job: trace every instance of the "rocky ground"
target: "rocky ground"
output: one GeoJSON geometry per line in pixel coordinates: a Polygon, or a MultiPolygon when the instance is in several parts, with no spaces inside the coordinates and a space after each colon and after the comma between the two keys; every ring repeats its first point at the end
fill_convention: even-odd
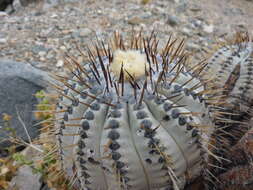
{"type": "Polygon", "coordinates": [[[203,52],[217,41],[238,30],[246,30],[253,31],[253,1],[249,0],[214,0],[210,1],[200,0],[150,0],[145,4],[140,0],[82,0],[84,1],[59,3],[54,6],[46,2],[38,2],[27,7],[16,5],[16,12],[10,15],[1,14],[0,19],[0,55],[1,59],[8,59],[25,62],[36,66],[45,70],[55,71],[63,68],[63,62],[62,58],[63,52],[67,52],[74,53],[74,47],[75,41],[84,46],[90,43],[91,40],[95,39],[95,35],[103,39],[112,35],[115,30],[122,31],[123,35],[128,34],[133,28],[137,30],[143,29],[144,32],[149,32],[155,29],[158,33],[158,37],[162,43],[166,41],[172,31],[177,37],[183,37],[187,39],[187,49],[192,52],[203,52]]]}
{"type": "MultiPolygon", "coordinates": [[[[40,0],[25,7],[21,5],[27,0],[15,0],[14,5],[15,11],[10,14],[4,12],[0,12],[0,70],[5,67],[6,62],[1,60],[8,60],[20,62],[31,65],[43,70],[53,72],[62,72],[64,68],[63,54],[66,52],[76,56],[80,54],[76,49],[76,43],[85,49],[87,45],[91,45],[92,41],[96,40],[96,36],[101,39],[107,39],[112,36],[114,31],[121,31],[123,36],[129,35],[133,29],[149,34],[153,30],[157,31],[157,36],[160,40],[161,45],[165,44],[171,33],[179,38],[186,38],[186,49],[194,55],[195,61],[199,61],[205,53],[215,45],[217,41],[221,41],[237,31],[248,31],[253,35],[253,0],[213,0],[209,1],[203,0],[115,0],[62,0],[59,2],[56,0],[40,0]]],[[[24,168],[10,184],[23,182],[23,175],[29,176],[31,173],[29,168],[24,168]]],[[[20,68],[15,71],[19,75],[24,73],[26,67],[20,64],[20,68]]],[[[1,155],[0,158],[0,183],[3,170],[1,167],[1,155]]],[[[23,74],[22,79],[29,81],[26,74],[23,74]]],[[[6,77],[5,73],[0,73],[0,79],[6,77]]],[[[43,183],[38,183],[38,189],[42,189],[43,183]]],[[[40,177],[33,176],[37,182],[40,177]]],[[[37,83],[33,78],[30,82],[37,83]]],[[[5,96],[0,89],[0,95],[5,96]]]]}

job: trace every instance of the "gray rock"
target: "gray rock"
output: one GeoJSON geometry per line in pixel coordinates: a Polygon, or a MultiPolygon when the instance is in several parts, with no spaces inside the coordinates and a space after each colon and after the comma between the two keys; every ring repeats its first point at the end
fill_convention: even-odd
{"type": "Polygon", "coordinates": [[[10,4],[12,7],[13,0],[0,0],[0,11],[5,11],[5,10],[10,4]]]}
{"type": "Polygon", "coordinates": [[[180,22],[179,18],[176,16],[172,15],[168,15],[167,19],[167,23],[172,26],[175,26],[179,24],[180,22]]]}
{"type": "Polygon", "coordinates": [[[41,184],[40,180],[41,178],[41,174],[38,173],[34,174],[29,166],[25,165],[21,167],[20,167],[18,171],[16,176],[11,180],[10,186],[8,190],[16,189],[21,190],[40,190],[41,188],[41,184]]]}
{"type": "Polygon", "coordinates": [[[39,133],[38,128],[33,126],[37,122],[32,113],[36,108],[34,107],[37,103],[36,97],[33,95],[38,91],[49,86],[47,81],[51,81],[47,73],[31,66],[27,64],[19,62],[7,61],[0,61],[0,113],[0,155],[4,148],[10,145],[10,142],[6,139],[10,133],[6,129],[9,127],[11,131],[15,131],[16,135],[26,141],[29,139],[22,123],[23,121],[29,134],[32,139],[36,137],[39,133]],[[13,118],[8,122],[4,121],[2,117],[4,113],[9,115],[13,118]]]}

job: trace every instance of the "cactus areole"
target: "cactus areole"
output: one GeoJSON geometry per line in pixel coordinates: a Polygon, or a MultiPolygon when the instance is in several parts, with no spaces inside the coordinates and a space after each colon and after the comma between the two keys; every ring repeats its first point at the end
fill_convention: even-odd
{"type": "Polygon", "coordinates": [[[187,57],[183,50],[184,41],[169,39],[167,44],[162,50],[158,52],[158,40],[153,32],[150,37],[144,38],[141,34],[132,38],[127,46],[117,32],[113,43],[107,46],[103,44],[95,46],[95,51],[87,50],[89,61],[85,63],[77,63],[73,57],[66,56],[66,64],[72,65],[71,70],[72,76],[59,78],[63,85],[58,88],[60,97],[56,116],[57,138],[62,167],[70,178],[74,178],[79,189],[103,190],[131,189],[136,190],[171,189],[178,190],[183,189],[185,185],[200,175],[202,171],[206,144],[203,140],[203,134],[213,126],[209,117],[210,113],[209,109],[214,105],[213,100],[208,100],[208,96],[202,85],[191,73],[197,74],[202,68],[192,68],[190,72],[185,69],[187,57]]]}

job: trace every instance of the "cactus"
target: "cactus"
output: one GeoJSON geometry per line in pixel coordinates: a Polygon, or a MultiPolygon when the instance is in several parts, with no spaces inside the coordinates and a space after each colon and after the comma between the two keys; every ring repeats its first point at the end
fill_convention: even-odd
{"type": "MultiPolygon", "coordinates": [[[[208,63],[201,77],[202,79],[213,78],[212,82],[208,83],[217,88],[223,89],[218,95],[225,95],[219,100],[225,102],[225,103],[221,109],[231,113],[230,115],[224,117],[233,122],[231,124],[227,123],[219,124],[219,127],[215,128],[210,140],[215,148],[212,152],[220,158],[219,160],[210,158],[206,161],[216,167],[208,167],[212,175],[207,175],[208,180],[207,189],[244,189],[243,182],[238,183],[238,180],[243,180],[243,173],[241,177],[239,172],[252,173],[252,168],[248,167],[252,163],[252,156],[249,154],[244,154],[251,158],[244,164],[239,164],[239,158],[236,162],[234,158],[238,158],[238,153],[234,151],[240,142],[240,139],[245,138],[244,134],[248,135],[248,131],[252,126],[250,121],[253,115],[252,113],[253,99],[253,76],[252,78],[253,70],[253,43],[251,42],[247,33],[238,33],[234,38],[217,49],[207,61],[208,63]],[[229,184],[233,184],[234,181],[235,186],[226,186],[229,184]]],[[[245,183],[245,188],[248,186],[245,183]]],[[[240,161],[246,160],[245,158],[240,161]]],[[[248,145],[245,142],[244,145],[248,145]]]]}
{"type": "Polygon", "coordinates": [[[178,42],[170,37],[166,45],[160,53],[158,49],[158,40],[153,32],[147,39],[140,34],[132,37],[128,45],[119,34],[115,33],[114,40],[107,47],[103,42],[95,46],[94,51],[88,48],[87,53],[90,59],[85,63],[79,63],[72,56],[66,55],[66,63],[71,72],[71,76],[55,76],[62,84],[54,85],[58,92],[59,98],[55,115],[55,133],[57,137],[57,148],[61,166],[71,179],[70,183],[81,189],[172,189],[177,190],[182,189],[200,175],[204,168],[208,171],[205,162],[207,153],[217,159],[217,156],[207,149],[210,145],[208,138],[217,127],[213,123],[225,122],[217,108],[223,105],[216,94],[220,89],[213,89],[205,84],[209,81],[197,79],[204,67],[200,65],[186,70],[187,56],[183,51],[184,40],[178,42]]]}
{"type": "MultiPolygon", "coordinates": [[[[226,171],[218,176],[218,180],[222,183],[219,184],[219,189],[226,190],[238,190],[236,189],[244,190],[253,189],[252,181],[253,179],[253,174],[252,176],[253,170],[252,162],[253,160],[253,140],[252,135],[253,131],[251,128],[234,147],[233,146],[229,152],[230,164],[226,167],[226,171]]],[[[251,119],[251,123],[252,125],[252,121],[251,119]]]]}

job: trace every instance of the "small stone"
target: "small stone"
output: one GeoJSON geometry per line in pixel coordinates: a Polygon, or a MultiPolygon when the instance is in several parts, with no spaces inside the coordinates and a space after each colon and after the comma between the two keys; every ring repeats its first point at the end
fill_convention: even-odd
{"type": "Polygon", "coordinates": [[[192,36],[192,32],[189,28],[185,27],[184,28],[183,27],[181,31],[182,33],[182,34],[187,36],[190,37],[192,36]]]}
{"type": "Polygon", "coordinates": [[[55,57],[54,53],[55,52],[51,51],[47,54],[46,58],[49,59],[51,59],[55,57]]]}
{"type": "Polygon", "coordinates": [[[189,9],[194,12],[198,12],[202,10],[200,6],[196,4],[194,4],[192,5],[194,6],[189,9]]]}
{"type": "Polygon", "coordinates": [[[57,18],[58,16],[58,15],[54,13],[49,17],[53,18],[57,18]]]}
{"type": "Polygon", "coordinates": [[[42,62],[46,60],[45,57],[40,57],[39,60],[42,61],[42,62]]]}
{"type": "Polygon", "coordinates": [[[10,171],[8,167],[2,167],[0,171],[0,175],[2,176],[6,174],[10,171]]]}
{"type": "Polygon", "coordinates": [[[2,11],[0,11],[0,17],[8,17],[8,14],[6,12],[2,11]]]}
{"type": "Polygon", "coordinates": [[[201,27],[203,23],[202,22],[202,21],[198,19],[194,19],[190,21],[191,23],[193,28],[197,28],[201,27]]]}
{"type": "Polygon", "coordinates": [[[137,25],[145,22],[144,19],[143,19],[139,17],[135,16],[136,17],[133,17],[128,20],[128,24],[135,25],[137,25]]]}
{"type": "Polygon", "coordinates": [[[179,4],[176,8],[176,12],[179,13],[184,13],[187,9],[187,2],[183,2],[179,4]]]}
{"type": "Polygon", "coordinates": [[[0,38],[0,44],[4,44],[7,43],[7,39],[3,38],[0,38]]]}
{"type": "Polygon", "coordinates": [[[172,26],[175,26],[179,24],[180,22],[179,18],[177,16],[173,15],[168,15],[167,21],[167,25],[168,24],[172,26]]]}
{"type": "Polygon", "coordinates": [[[195,51],[200,49],[199,45],[198,45],[194,43],[188,43],[186,47],[187,49],[188,50],[195,51]]]}
{"type": "Polygon", "coordinates": [[[41,51],[37,54],[41,57],[42,57],[46,55],[46,52],[45,51],[41,51]]]}
{"type": "Polygon", "coordinates": [[[66,47],[64,46],[60,46],[60,50],[65,51],[66,51],[66,47]]]}
{"type": "Polygon", "coordinates": [[[209,34],[212,33],[213,33],[214,29],[214,27],[211,23],[210,25],[203,25],[203,30],[204,32],[209,34]]]}
{"type": "Polygon", "coordinates": [[[36,45],[32,47],[32,51],[34,54],[38,54],[38,53],[43,51],[46,52],[49,50],[42,45],[36,45]]]}
{"type": "Polygon", "coordinates": [[[61,30],[62,34],[66,35],[72,33],[74,31],[70,30],[62,30],[62,32],[61,30]]]}
{"type": "Polygon", "coordinates": [[[32,168],[26,165],[20,167],[18,171],[16,176],[11,180],[9,189],[31,190],[40,190],[42,185],[40,181],[41,177],[41,174],[39,173],[33,173],[32,168]],[[29,179],[29,184],[27,180],[27,179],[29,179]]]}
{"type": "Polygon", "coordinates": [[[84,29],[80,29],[79,32],[79,36],[82,37],[87,37],[92,31],[88,28],[82,28],[84,29]]]}
{"type": "Polygon", "coordinates": [[[62,60],[58,60],[56,66],[57,68],[58,66],[58,68],[63,66],[64,65],[64,61],[62,60]]]}

